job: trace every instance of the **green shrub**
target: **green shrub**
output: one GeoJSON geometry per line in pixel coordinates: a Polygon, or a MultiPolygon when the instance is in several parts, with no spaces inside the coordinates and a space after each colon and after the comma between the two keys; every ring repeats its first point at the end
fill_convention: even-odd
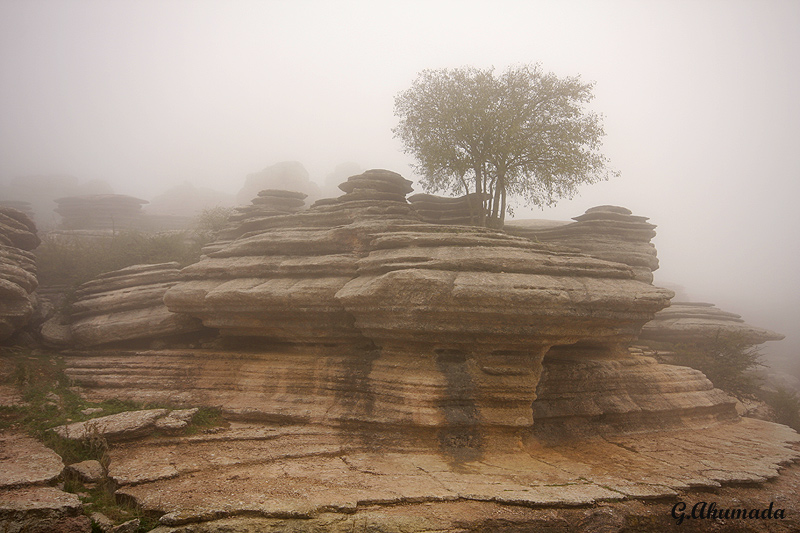
{"type": "Polygon", "coordinates": [[[788,390],[780,386],[774,391],[768,391],[762,392],[761,397],[773,410],[775,414],[775,421],[788,426],[800,432],[800,398],[796,392],[788,390]]]}
{"type": "Polygon", "coordinates": [[[759,379],[753,372],[756,368],[764,366],[761,360],[762,355],[758,347],[754,346],[741,337],[733,335],[717,335],[715,339],[702,343],[678,345],[672,348],[676,356],[671,360],[676,364],[701,370],[715,386],[738,397],[755,394],[759,389],[759,379]]]}
{"type": "Polygon", "coordinates": [[[199,259],[201,244],[194,240],[185,232],[150,234],[134,231],[126,231],[108,237],[72,238],[68,240],[46,236],[36,252],[39,282],[43,285],[63,285],[74,286],[87,281],[102,273],[116,270],[133,265],[176,261],[184,266],[199,259]]]}

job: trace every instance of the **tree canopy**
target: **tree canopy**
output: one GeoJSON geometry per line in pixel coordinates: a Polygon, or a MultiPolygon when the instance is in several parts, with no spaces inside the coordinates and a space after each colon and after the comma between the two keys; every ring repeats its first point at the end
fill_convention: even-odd
{"type": "Polygon", "coordinates": [[[412,154],[417,161],[415,169],[421,176],[426,190],[468,194],[476,193],[484,199],[479,214],[480,218],[486,225],[502,225],[511,195],[522,198],[526,205],[553,205],[558,199],[573,196],[580,184],[597,182],[615,173],[606,168],[607,158],[599,152],[604,134],[601,115],[588,111],[583,106],[593,98],[593,83],[584,83],[577,77],[560,78],[554,74],[543,72],[538,64],[512,67],[496,77],[493,68],[481,69],[470,67],[422,71],[409,89],[395,96],[395,113],[401,120],[393,131],[403,142],[406,153],[412,154]]]}

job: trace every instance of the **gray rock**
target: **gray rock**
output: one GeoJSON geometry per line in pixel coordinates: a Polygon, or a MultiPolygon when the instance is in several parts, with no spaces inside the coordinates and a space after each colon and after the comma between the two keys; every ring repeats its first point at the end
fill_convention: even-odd
{"type": "Polygon", "coordinates": [[[113,441],[125,440],[140,437],[151,433],[155,428],[155,422],[169,413],[168,409],[152,409],[146,410],[125,412],[67,425],[59,426],[52,429],[61,437],[73,440],[82,440],[98,436],[113,441]]]}
{"type": "MultiPolygon", "coordinates": [[[[171,312],[162,304],[163,294],[180,278],[178,263],[163,263],[150,265],[138,265],[103,274],[79,287],[76,293],[79,297],[72,307],[74,320],[70,327],[71,338],[79,345],[92,346],[124,341],[147,339],[155,339],[199,331],[202,327],[200,321],[191,317],[171,312]]],[[[53,331],[53,341],[59,340],[60,332],[53,331]]]]}
{"type": "Polygon", "coordinates": [[[81,462],[72,464],[67,466],[67,470],[76,475],[82,482],[89,483],[97,483],[105,477],[105,473],[103,468],[99,461],[93,460],[87,460],[81,462]]]}
{"type": "Polygon", "coordinates": [[[37,440],[24,434],[4,429],[0,434],[0,460],[2,464],[0,468],[0,488],[48,483],[57,478],[63,470],[64,466],[60,456],[37,440]]]}
{"type": "Polygon", "coordinates": [[[133,519],[128,521],[114,527],[111,530],[112,533],[135,533],[138,531],[140,524],[140,519],[133,519]]]}
{"type": "Polygon", "coordinates": [[[93,524],[95,524],[99,527],[101,531],[106,532],[110,532],[114,526],[113,521],[109,518],[103,514],[98,512],[93,512],[95,513],[91,513],[90,518],[93,524]]]}

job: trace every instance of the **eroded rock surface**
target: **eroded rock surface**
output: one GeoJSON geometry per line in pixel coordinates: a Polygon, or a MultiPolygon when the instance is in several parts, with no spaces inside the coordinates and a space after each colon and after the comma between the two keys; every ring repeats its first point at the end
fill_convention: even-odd
{"type": "Polygon", "coordinates": [[[784,339],[784,335],[748,324],[737,314],[721,310],[712,304],[699,302],[673,302],[670,306],[656,314],[654,320],[644,326],[640,335],[641,341],[654,341],[678,344],[702,344],[712,342],[719,338],[728,338],[751,345],[761,344],[765,342],[784,339]]]}
{"type": "MultiPolygon", "coordinates": [[[[118,493],[134,498],[145,509],[165,513],[160,521],[168,527],[239,516],[286,520],[287,516],[308,520],[310,524],[329,513],[350,515],[383,505],[467,501],[535,508],[548,507],[560,508],[637,499],[676,497],[681,491],[720,487],[724,484],[762,482],[776,477],[781,466],[796,460],[798,435],[784,426],[748,419],[705,428],[603,438],[591,437],[556,446],[542,446],[536,439],[522,441],[519,447],[488,454],[479,461],[455,464],[424,447],[399,449],[392,438],[380,443],[379,449],[326,428],[238,426],[213,434],[115,446],[111,451],[110,475],[122,486],[118,493]]],[[[407,531],[425,531],[410,526],[407,531]]]]}
{"type": "Polygon", "coordinates": [[[38,285],[35,255],[32,252],[40,243],[35,224],[25,213],[10,207],[0,207],[0,341],[7,339],[31,321],[36,303],[34,292],[38,285]]]}
{"type": "Polygon", "coordinates": [[[82,533],[91,531],[90,523],[87,517],[83,516],[81,503],[77,496],[47,485],[54,482],[64,468],[61,457],[37,440],[22,433],[10,430],[2,430],[0,434],[0,531],[42,533],[82,533]]]}
{"type": "Polygon", "coordinates": [[[525,236],[537,241],[558,244],[571,247],[592,256],[629,265],[633,269],[636,278],[651,284],[653,280],[652,272],[658,269],[658,261],[655,247],[650,241],[655,235],[655,225],[648,223],[648,217],[632,215],[631,211],[623,207],[605,205],[588,209],[585,214],[572,218],[576,222],[565,224],[531,224],[510,222],[506,224],[505,230],[516,235],[525,236]]]}
{"type": "Polygon", "coordinates": [[[450,198],[427,194],[416,194],[407,198],[421,219],[426,222],[441,224],[472,225],[481,225],[479,211],[481,204],[481,195],[473,193],[468,195],[455,198],[450,198]]]}
{"type": "Polygon", "coordinates": [[[77,301],[71,305],[72,322],[70,326],[71,337],[77,345],[90,346],[140,339],[154,339],[196,332],[202,329],[201,323],[193,317],[169,311],[163,303],[164,293],[179,280],[179,266],[176,262],[163,264],[136,265],[100,275],[96,278],[81,285],[76,291],[77,301]]]}
{"type": "Polygon", "coordinates": [[[150,410],[129,411],[56,427],[52,431],[64,438],[74,440],[83,440],[101,438],[111,441],[129,440],[147,435],[158,429],[170,431],[182,429],[188,425],[197,409],[176,410],[162,409],[148,409],[150,410]]]}

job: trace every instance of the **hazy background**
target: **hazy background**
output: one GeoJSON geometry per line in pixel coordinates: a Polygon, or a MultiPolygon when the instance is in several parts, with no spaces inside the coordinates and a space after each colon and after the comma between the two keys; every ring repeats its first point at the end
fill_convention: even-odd
{"type": "Polygon", "coordinates": [[[107,180],[115,191],[148,199],[184,181],[234,194],[243,187],[245,176],[282,160],[300,160],[319,184],[340,162],[355,161],[363,168],[388,168],[415,179],[398,141],[393,138],[393,99],[422,69],[470,65],[503,69],[510,64],[540,62],[545,70],[596,81],[593,109],[605,114],[605,151],[622,177],[582,189],[581,196],[544,211],[517,209],[516,217],[568,219],[598,204],[623,205],[659,225],[656,242],[662,266],[655,283],[682,284],[690,297],[742,314],[749,322],[784,333],[788,339],[768,345],[771,356],[787,361],[799,353],[800,284],[798,280],[800,168],[800,1],[486,1],[361,2],[323,1],[72,1],[0,0],[0,183],[22,175],[71,174],[83,181],[107,180]]]}

